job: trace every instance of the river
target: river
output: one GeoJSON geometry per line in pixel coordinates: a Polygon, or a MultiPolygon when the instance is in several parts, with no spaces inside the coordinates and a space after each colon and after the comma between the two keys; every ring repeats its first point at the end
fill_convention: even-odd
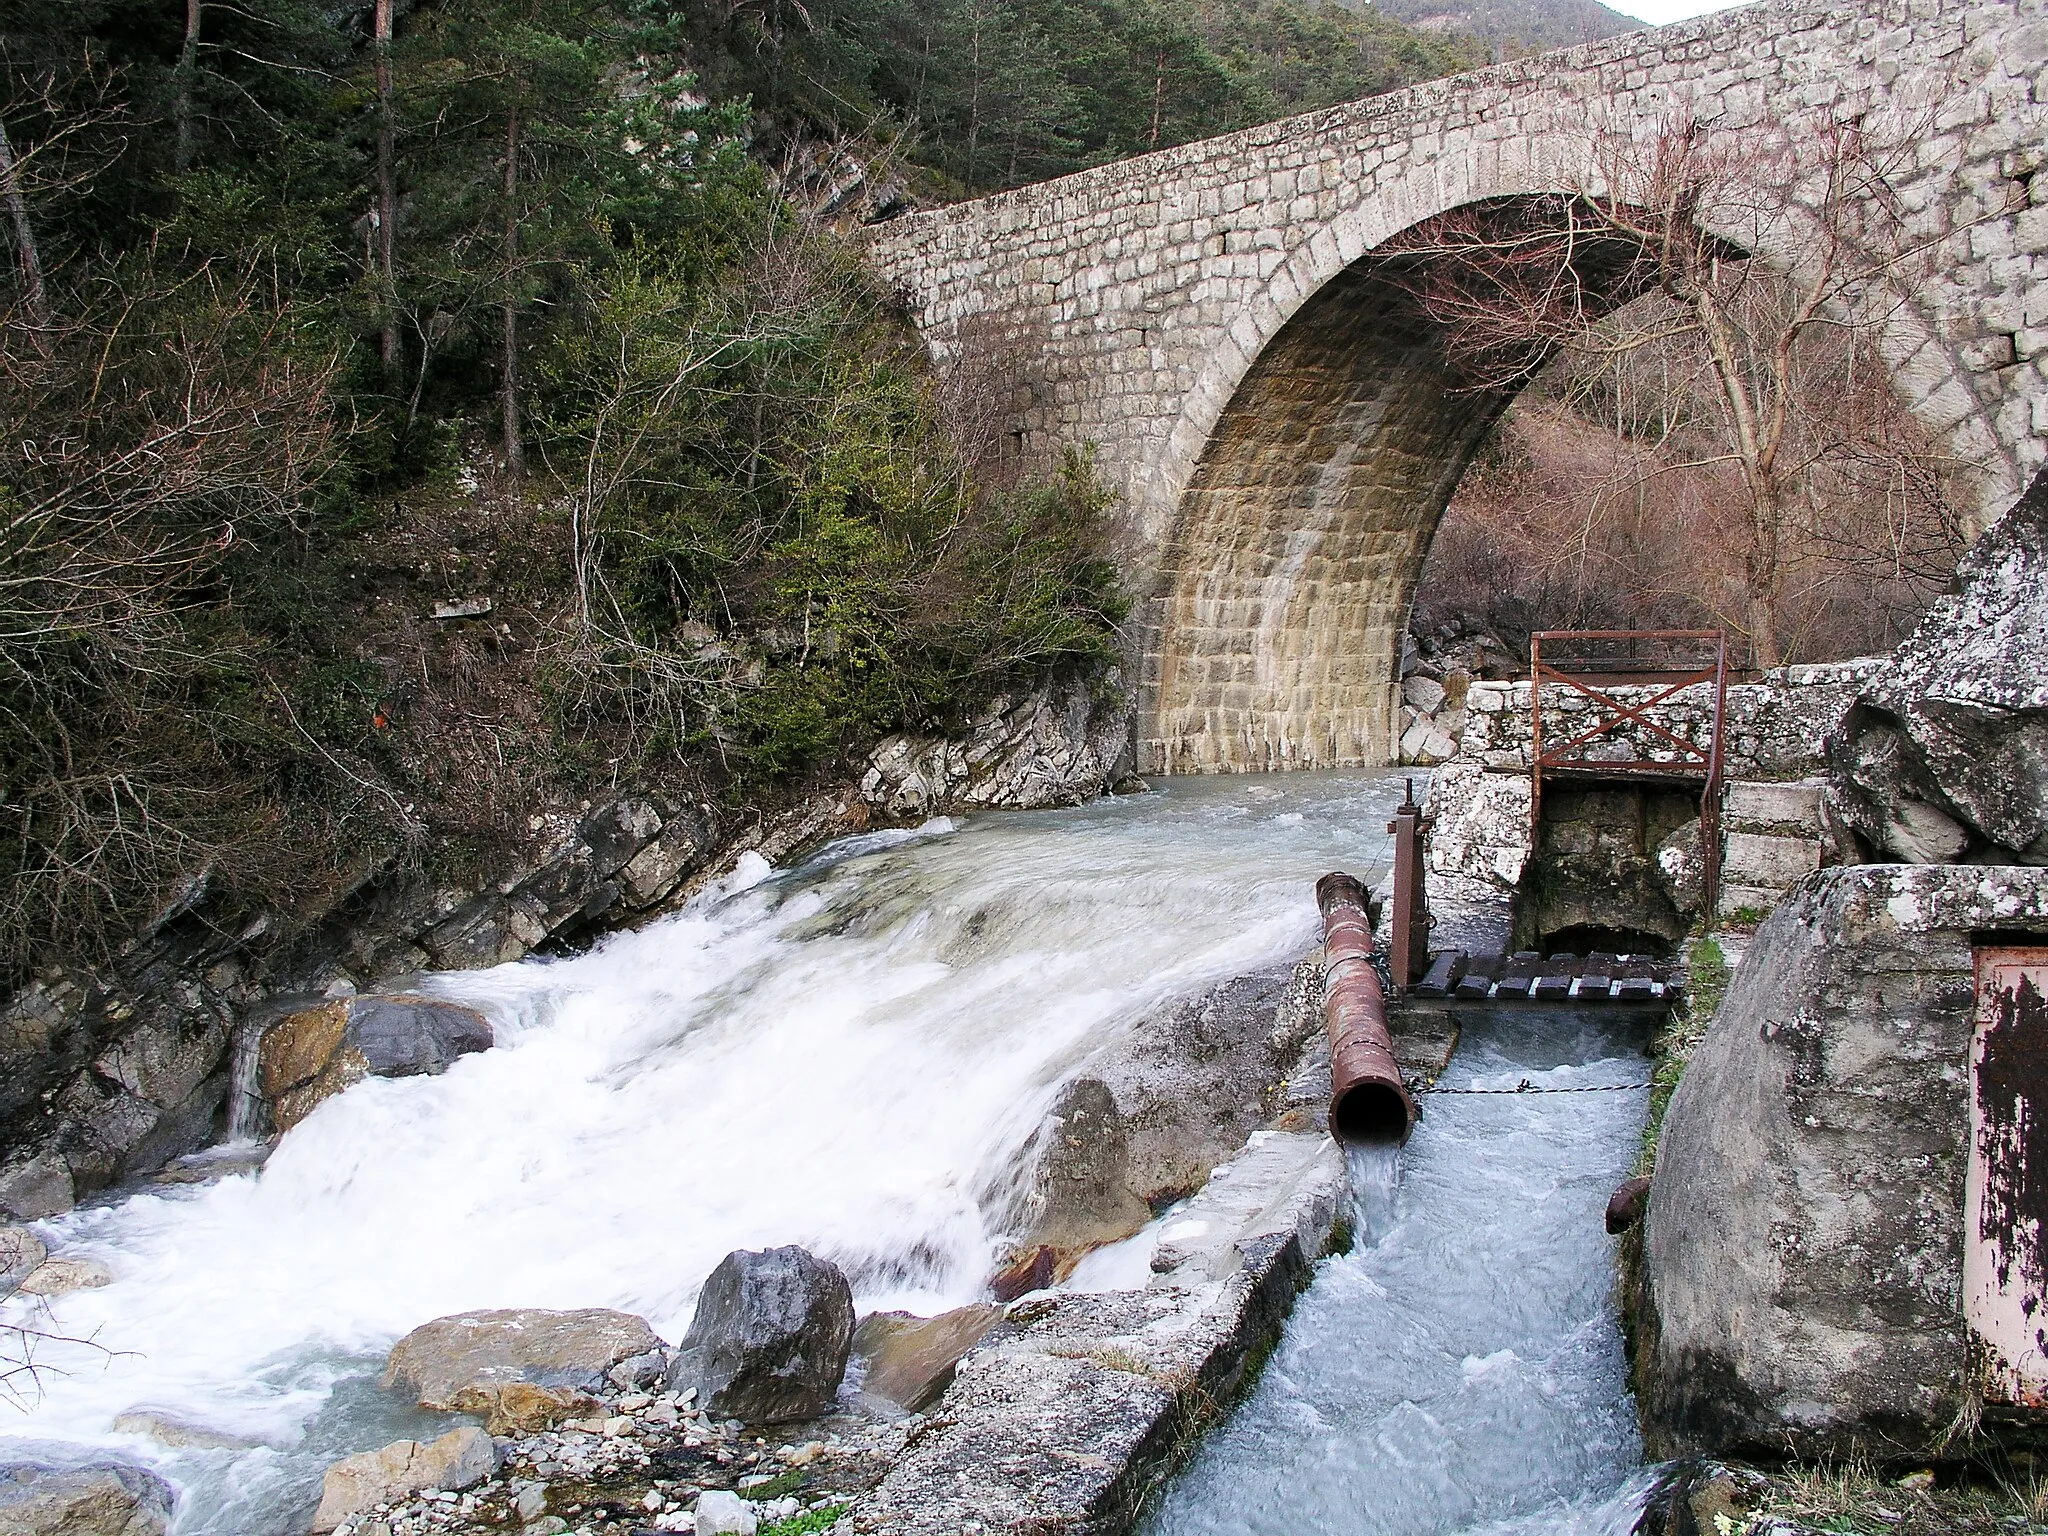
{"type": "MultiPolygon", "coordinates": [[[[5,1436],[16,1442],[110,1448],[152,1464],[180,1489],[177,1532],[279,1536],[302,1530],[325,1462],[420,1427],[374,1387],[383,1351],[418,1322],[469,1308],[612,1306],[644,1315],[666,1339],[682,1335],[703,1277],[729,1249],[801,1242],[847,1269],[860,1307],[934,1311],[978,1297],[1004,1235],[995,1229],[1022,1145],[1066,1081],[1133,1020],[1167,1000],[1297,955],[1316,938],[1312,880],[1331,867],[1376,875],[1387,859],[1386,820],[1401,791],[1393,775],[1353,774],[1167,781],[1159,791],[1060,812],[984,816],[844,840],[785,872],[754,858],[681,912],[578,957],[433,978],[431,988],[487,1010],[499,1043],[435,1078],[365,1082],[326,1104],[282,1142],[262,1171],[195,1188],[151,1187],[41,1225],[54,1246],[99,1257],[115,1283],[54,1301],[40,1326],[93,1344],[45,1350],[43,1380],[5,1436]],[[249,1440],[249,1447],[175,1450],[111,1428],[117,1415],[141,1406],[249,1440]]],[[[1217,1444],[1227,1449],[1284,1381],[1288,1353],[1343,1296],[1404,1284],[1401,1231],[1466,1225],[1479,1182],[1457,1177],[1497,1116],[1534,1112],[1477,1101],[1426,1119],[1400,1191],[1401,1222],[1372,1249],[1326,1266],[1258,1395],[1217,1444]]],[[[1588,1323],[1577,1367],[1560,1352],[1476,1355],[1478,1372],[1564,1371],[1599,1447],[1579,1456],[1544,1438],[1544,1497],[1606,1492],[1631,1456],[1611,1327],[1588,1323]]],[[[1606,1244],[1573,1217],[1616,1158],[1610,1135],[1560,1179],[1572,1189],[1528,1229],[1516,1267],[1562,1267],[1588,1305],[1606,1244]]],[[[1452,1530],[1465,1507],[1448,1501],[1444,1523],[1290,1529],[1452,1530]]],[[[1534,1122],[1517,1130],[1533,1155],[1551,1141],[1534,1122]]],[[[1184,1487],[1223,1473],[1207,1453],[1184,1487]]],[[[1472,1283],[1474,1305],[1515,1286],[1472,1283]]],[[[1527,1177],[1511,1186],[1517,1209],[1536,1193],[1527,1177]]],[[[1418,1283],[1440,1284],[1442,1266],[1414,1270],[1418,1283]]],[[[19,1297],[0,1316],[29,1318],[19,1297]]]]}

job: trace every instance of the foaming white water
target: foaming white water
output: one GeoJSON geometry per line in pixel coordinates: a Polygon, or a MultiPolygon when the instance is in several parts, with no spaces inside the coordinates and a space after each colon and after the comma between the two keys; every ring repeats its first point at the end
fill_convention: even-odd
{"type": "Polygon", "coordinates": [[[116,1352],[57,1351],[45,1395],[18,1426],[23,1436],[112,1443],[153,1462],[184,1489],[177,1528],[242,1535],[299,1528],[326,1458],[395,1438],[409,1422],[364,1381],[394,1337],[432,1317],[479,1307],[608,1305],[644,1314],[666,1338],[680,1336],[704,1275],[731,1248],[799,1242],[847,1267],[862,1306],[948,1307],[981,1293],[1016,1153],[1068,1076],[1160,1001],[1293,955],[1314,940],[1313,878],[1329,868],[1376,869],[1397,787],[1383,774],[1171,782],[1165,792],[1066,812],[990,818],[850,840],[779,876],[755,859],[726,890],[579,958],[438,978],[435,988],[488,1010],[499,1043],[435,1078],[365,1082],[327,1103],[283,1141],[260,1176],[133,1197],[43,1225],[53,1244],[97,1254],[116,1283],[56,1301],[48,1325],[116,1352]],[[141,1404],[271,1443],[269,1452],[174,1452],[110,1429],[117,1414],[141,1404]]]}
{"type": "MultiPolygon", "coordinates": [[[[1648,1095],[1632,1092],[1426,1096],[1423,1117],[1400,1158],[1353,1159],[1361,1238],[1350,1254],[1323,1262],[1252,1394],[1167,1493],[1149,1536],[1298,1536],[1309,1531],[1378,1536],[1623,1536],[1648,1493],[1613,1303],[1611,1243],[1603,1231],[1603,1203],[1633,1159],[1648,1095]]],[[[1640,1083],[1648,1075],[1636,1041],[1611,1036],[1585,1014],[1466,1028],[1443,1087],[1514,1088],[1640,1083]]]]}
{"type": "Polygon", "coordinates": [[[1347,1182],[1351,1200],[1351,1220],[1354,1243],[1363,1246],[1377,1242],[1386,1233],[1396,1214],[1402,1151],[1400,1146],[1354,1144],[1346,1148],[1347,1182]]]}

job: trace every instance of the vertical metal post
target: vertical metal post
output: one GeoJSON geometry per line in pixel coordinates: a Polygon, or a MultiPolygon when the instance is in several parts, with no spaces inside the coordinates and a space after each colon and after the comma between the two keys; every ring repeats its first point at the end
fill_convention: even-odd
{"type": "Polygon", "coordinates": [[[1541,702],[1541,636],[1536,634],[1531,640],[1531,688],[1530,703],[1532,718],[1530,846],[1532,857],[1539,844],[1541,809],[1543,748],[1541,702]]]}
{"type": "Polygon", "coordinates": [[[1413,779],[1406,780],[1406,796],[1387,829],[1394,838],[1394,867],[1389,952],[1389,973],[1395,989],[1404,991],[1426,973],[1428,965],[1428,923],[1420,809],[1413,797],[1413,779]]]}
{"type": "Polygon", "coordinates": [[[1717,915],[1722,856],[1722,842],[1720,825],[1723,761],[1723,734],[1727,685],[1725,632],[1719,632],[1716,639],[1715,686],[1716,691],[1706,781],[1702,799],[1700,820],[1703,863],[1703,914],[1705,923],[1711,927],[1717,915]]]}

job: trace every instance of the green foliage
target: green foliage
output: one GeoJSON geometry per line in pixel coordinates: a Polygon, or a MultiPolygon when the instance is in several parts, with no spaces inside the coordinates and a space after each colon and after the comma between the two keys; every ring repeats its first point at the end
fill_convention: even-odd
{"type": "Polygon", "coordinates": [[[1688,1003],[1689,1011],[1703,1018],[1710,1018],[1720,1005],[1732,977],[1732,970],[1718,941],[1713,935],[1707,933],[1696,940],[1688,950],[1688,966],[1692,988],[1688,1003]]]}
{"type": "Polygon", "coordinates": [[[1111,566],[1095,543],[1104,498],[1085,462],[1073,461],[1047,480],[988,486],[959,459],[914,348],[844,247],[792,226],[764,194],[749,225],[728,228],[712,261],[700,243],[672,250],[637,244],[595,281],[587,321],[562,334],[543,371],[556,406],[542,440],[575,486],[581,634],[566,660],[563,698],[578,717],[647,719],[662,730],[649,741],[708,740],[722,752],[738,786],[801,771],[888,730],[950,724],[1004,683],[1112,656],[1112,629],[1124,614],[1111,566]]]}
{"type": "Polygon", "coordinates": [[[851,1506],[846,1504],[829,1504],[785,1520],[768,1523],[760,1527],[760,1536],[811,1536],[831,1530],[848,1512],[851,1506]]]}
{"type": "Polygon", "coordinates": [[[1683,1071],[1725,997],[1733,972],[1717,939],[1711,934],[1701,934],[1690,940],[1684,951],[1689,987],[1684,998],[1652,1045],[1653,1068],[1650,1099],[1637,1171],[1646,1174],[1653,1168],[1662,1122],[1683,1071]]]}
{"type": "Polygon", "coordinates": [[[707,0],[677,0],[679,22],[706,61],[706,79],[719,93],[750,98],[774,148],[782,138],[851,131],[907,130],[911,157],[971,194],[999,189],[1405,85],[1483,63],[1481,53],[1465,40],[1424,34],[1379,15],[1317,0],[1259,0],[1245,6],[1216,0],[823,0],[733,9],[707,0]]]}

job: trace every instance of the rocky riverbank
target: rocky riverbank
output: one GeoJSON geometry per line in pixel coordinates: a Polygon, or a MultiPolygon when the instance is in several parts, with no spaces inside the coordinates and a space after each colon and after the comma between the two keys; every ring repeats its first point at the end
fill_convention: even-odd
{"type": "MultiPolygon", "coordinates": [[[[1093,1067],[1107,1104],[1083,1125],[1056,1111],[1058,1131],[1086,1134],[1036,1187],[1051,1200],[1132,1200],[1132,1188],[1154,1189],[1171,1216],[1121,1248],[1112,1270],[926,1320],[885,1313],[854,1321],[839,1272],[797,1249],[732,1254],[703,1289],[689,1333],[671,1345],[635,1316],[606,1310],[464,1314],[422,1324],[391,1349],[384,1388],[438,1419],[439,1430],[342,1459],[329,1468],[312,1528],[361,1536],[518,1531],[523,1536],[610,1532],[885,1533],[1121,1529],[1237,1392],[1276,1335],[1313,1263],[1342,1233],[1344,1169],[1324,1130],[1329,1074],[1320,1029],[1320,957],[1292,969],[1245,978],[1166,1010],[1093,1067]],[[1216,1165],[1192,1173],[1159,1149],[1180,1139],[1132,1089],[1147,1062],[1179,1064],[1148,1085],[1203,1107],[1216,1165]],[[1244,1107],[1215,1110],[1223,1083],[1242,1095],[1244,1107]]],[[[170,1493],[137,1466],[107,1462],[92,1468],[43,1469],[41,1502],[13,1514],[0,1498],[0,1532],[96,1531],[69,1499],[83,1487],[124,1536],[160,1530],[170,1493]]],[[[157,1413],[125,1424],[170,1446],[231,1442],[205,1426],[157,1413]]],[[[1440,1071],[1453,1041],[1435,1034],[1402,1041],[1404,1065],[1424,1077],[1440,1071]]],[[[1063,1273],[1085,1254],[1060,1252],[1045,1263],[1063,1273]]],[[[1070,1227],[1087,1213],[1067,1203],[1057,1217],[1070,1227]]]]}
{"type": "Polygon", "coordinates": [[[1933,1466],[1948,1483],[1997,1466],[2032,1468],[2043,1424],[2016,1385],[2042,1296],[2031,1143],[2009,1128],[2038,1118],[2038,1066],[2021,989],[2000,994],[1985,969],[1998,955],[2022,970],[2048,933],[2048,877],[2037,841],[2048,810],[2047,683],[2037,662],[2048,557],[2048,480],[2037,484],[1963,563],[1957,593],[1938,602],[1898,653],[1869,669],[1826,738],[1826,806],[1849,831],[1847,854],[1899,861],[1814,870],[1760,923],[1690,1057],[1664,1120],[1630,1296],[1645,1439],[1653,1453],[1744,1454],[1906,1473],[1933,1466]]]}
{"type": "MultiPolygon", "coordinates": [[[[952,811],[1076,804],[1127,778],[1128,701],[1115,671],[997,700],[958,741],[885,740],[844,780],[776,809],[743,814],[630,793],[532,816],[532,841],[521,860],[464,885],[419,881],[385,866],[366,869],[319,913],[271,914],[224,924],[209,873],[199,870],[108,968],[57,967],[0,1004],[0,1216],[25,1221],[59,1213],[102,1191],[146,1177],[212,1142],[265,1130],[254,1071],[257,1044],[279,1020],[364,993],[402,991],[420,972],[466,969],[583,947],[611,930],[640,925],[676,907],[751,851],[775,863],[827,838],[952,811]]],[[[347,1061],[325,1086],[361,1069],[347,1061]]]]}

